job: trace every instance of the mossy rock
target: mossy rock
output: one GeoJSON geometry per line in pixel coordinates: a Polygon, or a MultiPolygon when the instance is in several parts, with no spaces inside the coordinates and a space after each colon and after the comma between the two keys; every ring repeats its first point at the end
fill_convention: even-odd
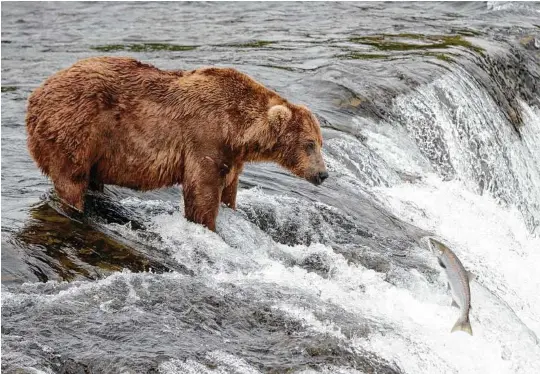
{"type": "Polygon", "coordinates": [[[454,28],[456,29],[452,29],[451,32],[459,35],[466,36],[472,36],[470,37],[478,36],[482,35],[482,33],[478,31],[470,29],[464,28],[454,28]]]}
{"type": "Polygon", "coordinates": [[[352,96],[348,98],[341,100],[336,100],[335,99],[334,104],[340,108],[356,109],[357,108],[363,103],[363,102],[364,101],[356,96],[352,96]]]}
{"type": "Polygon", "coordinates": [[[348,54],[340,56],[340,58],[345,59],[365,60],[380,59],[385,59],[389,57],[390,56],[382,54],[366,53],[359,53],[353,52],[348,54]]]}
{"type": "Polygon", "coordinates": [[[7,92],[13,92],[17,90],[17,87],[11,86],[3,86],[2,85],[1,90],[2,93],[7,92]]]}
{"type": "Polygon", "coordinates": [[[132,52],[143,52],[166,51],[188,51],[196,49],[199,46],[192,46],[180,45],[164,43],[140,43],[138,44],[112,44],[108,45],[96,46],[91,47],[91,49],[103,52],[125,51],[132,52]]]}
{"type": "MultiPolygon", "coordinates": [[[[367,60],[386,59],[390,59],[391,55],[380,54],[368,53],[357,53],[353,52],[348,54],[339,56],[339,58],[344,59],[367,60]]],[[[445,62],[450,63],[454,62],[454,60],[449,54],[443,53],[439,53],[428,52],[424,53],[421,53],[417,55],[434,57],[440,60],[445,62]]]]}
{"type": "Polygon", "coordinates": [[[379,50],[386,51],[413,51],[418,50],[447,49],[453,47],[462,47],[483,55],[484,49],[474,45],[469,41],[464,39],[462,35],[430,35],[404,33],[400,34],[388,34],[354,37],[348,40],[354,43],[373,46],[379,50]],[[398,39],[405,39],[422,41],[424,43],[409,43],[398,39]]]}
{"type": "Polygon", "coordinates": [[[273,41],[267,41],[262,40],[258,41],[255,41],[246,43],[236,44],[228,44],[224,46],[239,48],[261,48],[276,43],[273,41]]]}
{"type": "Polygon", "coordinates": [[[455,60],[447,54],[441,53],[428,53],[425,55],[430,56],[437,58],[437,59],[448,63],[452,63],[456,61],[455,60]]]}
{"type": "MultiPolygon", "coordinates": [[[[14,235],[16,242],[23,243],[26,250],[26,256],[39,259],[39,264],[47,267],[61,279],[69,281],[79,277],[94,278],[103,271],[108,272],[119,271],[125,268],[135,272],[148,271],[152,269],[159,272],[165,272],[170,270],[167,265],[148,257],[134,248],[123,242],[121,238],[114,238],[86,223],[81,223],[72,220],[60,214],[47,203],[43,202],[34,207],[30,211],[31,218],[23,228],[14,235]]],[[[49,280],[45,274],[36,269],[35,274],[42,281],[49,280]]]]}

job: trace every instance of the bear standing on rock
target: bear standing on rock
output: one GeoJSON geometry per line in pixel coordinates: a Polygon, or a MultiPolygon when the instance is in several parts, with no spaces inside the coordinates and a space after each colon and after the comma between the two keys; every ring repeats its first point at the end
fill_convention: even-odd
{"type": "Polygon", "coordinates": [[[214,230],[220,201],[235,209],[238,180],[245,162],[262,161],[276,162],[298,176],[318,185],[328,177],[321,152],[322,138],[318,121],[306,107],[292,104],[246,75],[231,68],[203,68],[190,71],[164,71],[131,58],[111,57],[99,57],[82,60],[52,76],[30,95],[26,120],[29,151],[41,170],[50,177],[59,196],[64,202],[82,211],[87,188],[101,190],[106,183],[144,191],[179,184],[183,185],[186,218],[214,230]]]}

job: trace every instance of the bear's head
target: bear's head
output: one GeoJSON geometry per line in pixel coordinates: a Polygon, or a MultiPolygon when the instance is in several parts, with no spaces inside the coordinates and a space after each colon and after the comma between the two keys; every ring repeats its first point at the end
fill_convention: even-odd
{"type": "Polygon", "coordinates": [[[266,124],[257,135],[261,153],[257,158],[261,161],[272,161],[276,162],[298,176],[318,186],[329,176],[322,155],[322,148],[323,142],[319,122],[309,109],[303,106],[285,102],[269,106],[266,124]]]}

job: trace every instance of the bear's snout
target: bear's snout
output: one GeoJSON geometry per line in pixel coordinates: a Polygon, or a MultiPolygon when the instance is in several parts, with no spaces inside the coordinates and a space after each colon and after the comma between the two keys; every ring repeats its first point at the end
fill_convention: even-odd
{"type": "Polygon", "coordinates": [[[325,171],[327,170],[316,173],[309,178],[308,179],[309,181],[315,185],[319,185],[323,183],[328,177],[329,175],[327,171],[325,171]]]}
{"type": "Polygon", "coordinates": [[[323,182],[328,178],[328,172],[326,171],[322,171],[318,173],[317,173],[312,177],[311,182],[312,183],[317,186],[321,184],[323,182]]]}
{"type": "Polygon", "coordinates": [[[329,176],[322,156],[322,152],[320,150],[315,152],[310,152],[307,164],[309,165],[303,174],[304,178],[308,181],[317,186],[323,183],[329,176]]]}
{"type": "Polygon", "coordinates": [[[320,182],[319,184],[323,182],[327,179],[329,175],[327,171],[323,171],[323,172],[318,173],[318,179],[320,182]]]}

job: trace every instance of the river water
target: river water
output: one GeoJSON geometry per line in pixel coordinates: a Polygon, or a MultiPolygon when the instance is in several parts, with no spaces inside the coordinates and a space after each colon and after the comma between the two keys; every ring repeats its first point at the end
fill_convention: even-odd
{"type": "Polygon", "coordinates": [[[2,371],[8,373],[147,373],[540,373],[540,367],[540,96],[540,4],[528,3],[49,3],[2,3],[2,371]],[[98,55],[128,55],[165,69],[190,69],[206,65],[234,66],[292,101],[307,104],[320,119],[325,140],[324,154],[331,177],[318,188],[272,165],[249,165],[241,179],[237,211],[221,208],[216,234],[184,220],[179,187],[144,193],[108,186],[104,194],[88,195],[85,222],[71,221],[56,212],[51,183],[42,176],[28,154],[24,122],[26,98],[46,77],[82,58],[98,55]],[[475,336],[449,332],[458,316],[446,287],[446,278],[425,245],[424,236],[433,235],[446,242],[478,278],[472,285],[471,323],[475,336]]]}

